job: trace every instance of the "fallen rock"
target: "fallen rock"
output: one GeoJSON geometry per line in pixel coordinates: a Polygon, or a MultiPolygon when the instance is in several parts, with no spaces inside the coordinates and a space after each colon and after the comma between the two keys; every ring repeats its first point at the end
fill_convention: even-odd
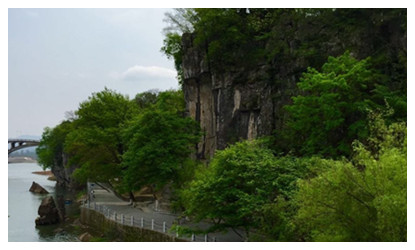
{"type": "Polygon", "coordinates": [[[29,190],[31,192],[42,194],[48,194],[49,192],[37,183],[35,182],[33,182],[32,185],[29,190]]]}
{"type": "Polygon", "coordinates": [[[55,204],[53,197],[49,196],[42,200],[42,202],[38,210],[39,217],[35,220],[36,225],[46,225],[59,223],[61,221],[62,217],[58,209],[55,204]]]}
{"type": "Polygon", "coordinates": [[[93,237],[92,235],[87,232],[79,236],[79,239],[83,242],[89,242],[93,237]]]}

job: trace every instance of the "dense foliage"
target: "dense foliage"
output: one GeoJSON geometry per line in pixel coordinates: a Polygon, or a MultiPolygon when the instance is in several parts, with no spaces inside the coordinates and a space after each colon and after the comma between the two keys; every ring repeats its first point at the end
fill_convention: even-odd
{"type": "Polygon", "coordinates": [[[42,135],[39,146],[35,149],[38,156],[38,162],[44,169],[48,168],[52,169],[56,167],[63,167],[64,165],[63,161],[64,149],[64,145],[66,138],[67,134],[72,130],[72,123],[69,121],[65,121],[53,128],[46,127],[42,135]]]}
{"type": "Polygon", "coordinates": [[[131,100],[127,97],[108,89],[95,93],[85,101],[81,103],[75,117],[70,121],[65,121],[54,128],[46,128],[38,149],[39,161],[45,168],[77,166],[73,174],[77,181],[84,183],[88,181],[95,181],[111,183],[120,192],[131,192],[137,190],[146,185],[151,186],[155,185],[160,188],[169,183],[176,181],[177,177],[186,175],[180,172],[182,168],[188,170],[189,163],[184,164],[192,151],[192,147],[199,139],[199,131],[198,126],[192,119],[183,117],[184,105],[183,94],[179,91],[167,91],[163,92],[151,91],[138,94],[135,99],[131,100]],[[64,163],[62,158],[65,153],[69,161],[64,163]]]}
{"type": "Polygon", "coordinates": [[[236,229],[243,228],[247,238],[251,229],[255,224],[255,216],[262,205],[272,200],[275,196],[275,186],[273,183],[277,175],[273,154],[268,150],[260,146],[258,142],[252,142],[246,141],[234,145],[222,151],[218,151],[215,156],[208,169],[198,174],[198,176],[183,193],[186,201],[186,212],[190,215],[195,215],[196,220],[209,219],[213,221],[215,230],[230,228],[236,229]]]}
{"type": "Polygon", "coordinates": [[[297,179],[305,176],[308,171],[307,165],[314,159],[301,159],[290,157],[275,157],[271,151],[265,147],[263,142],[254,140],[237,143],[216,153],[208,169],[201,170],[196,177],[182,193],[182,197],[185,201],[186,214],[193,216],[198,221],[208,218],[213,224],[209,231],[225,230],[231,228],[245,240],[249,239],[251,231],[255,229],[267,229],[265,234],[274,234],[284,238],[289,230],[288,218],[294,214],[288,210],[288,203],[297,189],[295,183],[297,179]],[[269,220],[270,210],[283,209],[285,214],[281,210],[275,215],[274,220],[269,220]]]}
{"type": "Polygon", "coordinates": [[[283,134],[286,138],[285,142],[292,142],[291,149],[298,150],[300,154],[308,155],[317,153],[326,156],[349,155],[352,141],[356,139],[366,139],[368,134],[366,120],[366,114],[369,109],[373,109],[382,104],[375,104],[373,95],[374,85],[373,72],[369,69],[368,60],[357,61],[348,53],[336,58],[329,57],[328,62],[323,65],[320,72],[310,67],[297,84],[301,94],[293,97],[293,104],[285,107],[290,116],[287,122],[287,128],[283,134]],[[288,139],[291,137],[297,137],[295,141],[288,139]]]}
{"type": "Polygon", "coordinates": [[[125,184],[129,190],[138,190],[147,185],[154,185],[158,189],[169,183],[178,181],[180,172],[184,167],[189,156],[192,151],[192,147],[200,140],[198,124],[192,119],[183,117],[184,103],[179,93],[169,92],[159,94],[158,101],[153,108],[145,110],[132,120],[123,135],[127,144],[128,149],[123,156],[123,165],[127,168],[124,172],[125,180],[125,184]]]}
{"type": "Polygon", "coordinates": [[[307,240],[322,241],[406,241],[407,209],[407,172],[406,125],[397,123],[386,127],[382,120],[377,120],[376,130],[383,133],[371,136],[376,139],[377,152],[372,152],[360,142],[354,142],[354,157],[349,161],[345,160],[337,161],[329,160],[326,167],[319,175],[314,178],[301,181],[297,198],[299,207],[298,218],[302,230],[307,231],[307,240]]]}
{"type": "Polygon", "coordinates": [[[239,233],[243,239],[260,240],[301,241],[406,241],[406,213],[407,209],[406,172],[407,159],[406,146],[406,123],[394,123],[388,126],[378,114],[371,121],[370,143],[366,146],[357,140],[353,144],[354,156],[350,159],[333,160],[316,157],[309,158],[275,157],[270,150],[264,147],[262,141],[246,141],[235,144],[224,150],[217,152],[208,169],[201,171],[182,193],[182,197],[185,201],[186,214],[193,216],[198,221],[208,219],[212,221],[212,227],[206,231],[218,231],[230,228],[239,233]]]}
{"type": "Polygon", "coordinates": [[[78,117],[74,122],[74,129],[68,134],[65,144],[65,151],[72,155],[70,163],[79,166],[73,175],[82,182],[93,181],[109,181],[107,180],[121,177],[121,157],[125,150],[125,146],[121,136],[121,131],[124,125],[137,111],[136,107],[127,97],[113,91],[106,89],[105,90],[94,94],[86,101],[82,102],[76,112],[78,117]]]}

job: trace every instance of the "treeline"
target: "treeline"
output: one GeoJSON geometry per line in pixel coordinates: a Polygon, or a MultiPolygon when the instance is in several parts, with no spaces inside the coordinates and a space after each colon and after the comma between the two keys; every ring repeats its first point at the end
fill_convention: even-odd
{"type": "Polygon", "coordinates": [[[198,124],[190,118],[184,117],[184,99],[181,91],[167,91],[163,92],[151,91],[138,94],[132,101],[126,96],[105,88],[102,92],[95,93],[82,103],[70,118],[53,128],[45,128],[37,152],[40,164],[45,168],[62,168],[70,166],[76,166],[73,176],[77,182],[96,181],[110,183],[119,193],[129,193],[131,198],[134,199],[133,192],[147,185],[157,191],[168,183],[179,187],[183,178],[194,165],[189,156],[200,137],[198,124]]]}

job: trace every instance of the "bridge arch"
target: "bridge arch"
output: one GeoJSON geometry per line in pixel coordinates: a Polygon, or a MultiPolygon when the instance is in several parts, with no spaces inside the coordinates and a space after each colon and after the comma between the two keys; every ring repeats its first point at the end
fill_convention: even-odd
{"type": "Polygon", "coordinates": [[[8,154],[9,154],[15,151],[28,147],[38,146],[39,145],[39,141],[37,140],[17,139],[8,139],[8,143],[9,145],[8,150],[8,154]]]}

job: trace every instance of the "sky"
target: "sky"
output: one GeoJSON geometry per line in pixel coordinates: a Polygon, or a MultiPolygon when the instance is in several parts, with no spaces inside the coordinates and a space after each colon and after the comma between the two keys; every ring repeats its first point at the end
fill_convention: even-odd
{"type": "Polygon", "coordinates": [[[101,91],[106,87],[133,98],[138,93],[153,89],[165,90],[178,88],[173,61],[168,59],[160,50],[163,44],[163,28],[168,25],[163,21],[165,12],[172,9],[25,9],[8,9],[8,137],[13,138],[25,135],[41,136],[44,127],[54,127],[65,119],[65,112],[77,110],[79,103],[86,100],[92,93],[101,91]]]}

